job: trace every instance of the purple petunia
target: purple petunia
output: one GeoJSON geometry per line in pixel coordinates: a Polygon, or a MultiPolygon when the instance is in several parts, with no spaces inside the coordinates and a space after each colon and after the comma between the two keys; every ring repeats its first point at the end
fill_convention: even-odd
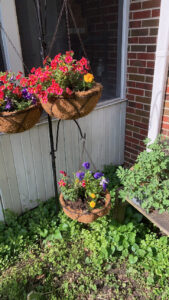
{"type": "Polygon", "coordinates": [[[96,172],[94,175],[95,180],[96,179],[100,179],[99,178],[105,175],[101,172],[96,172]]]}
{"type": "Polygon", "coordinates": [[[90,163],[89,162],[85,162],[81,165],[86,169],[89,169],[90,167],[90,163]]]}
{"type": "Polygon", "coordinates": [[[83,179],[85,175],[85,173],[83,172],[77,172],[76,175],[79,180],[83,180],[83,179]]]}

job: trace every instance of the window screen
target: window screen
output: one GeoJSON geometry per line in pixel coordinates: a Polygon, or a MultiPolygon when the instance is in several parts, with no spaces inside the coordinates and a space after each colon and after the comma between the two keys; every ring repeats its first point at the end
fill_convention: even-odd
{"type": "MultiPolygon", "coordinates": [[[[72,49],[75,53],[75,57],[79,58],[84,55],[82,48],[80,44],[76,30],[80,33],[88,57],[91,63],[92,70],[97,81],[102,83],[104,87],[103,94],[101,101],[103,101],[115,98],[120,97],[121,67],[121,49],[123,0],[69,0],[77,26],[77,30],[75,28],[70,15],[69,16],[69,20],[70,34],[72,49]]],[[[40,50],[38,36],[38,29],[37,22],[33,0],[23,0],[25,1],[16,0],[17,13],[22,46],[23,58],[29,69],[40,64],[40,50]]],[[[63,1],[59,0],[47,0],[47,32],[46,32],[48,47],[52,38],[63,1]]],[[[53,57],[59,52],[63,52],[68,50],[68,46],[67,29],[65,11],[64,13],[58,31],[51,56],[53,57]]]]}

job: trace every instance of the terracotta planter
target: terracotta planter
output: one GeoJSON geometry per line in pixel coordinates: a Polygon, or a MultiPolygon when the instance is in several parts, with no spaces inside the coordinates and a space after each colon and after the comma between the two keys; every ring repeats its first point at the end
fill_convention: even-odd
{"type": "Polygon", "coordinates": [[[47,103],[43,103],[41,102],[43,108],[50,116],[55,117],[59,119],[69,120],[76,119],[80,118],[88,114],[93,110],[101,96],[103,86],[97,82],[94,87],[91,89],[87,91],[76,92],[71,95],[72,96],[62,97],[51,97],[49,98],[47,103]]]}
{"type": "Polygon", "coordinates": [[[42,109],[40,104],[36,105],[32,105],[24,110],[11,112],[1,112],[0,115],[0,132],[9,133],[18,133],[22,132],[31,128],[38,122],[40,117],[42,113],[42,109]]]}
{"type": "Polygon", "coordinates": [[[82,223],[90,223],[96,220],[97,218],[102,217],[109,213],[111,206],[111,198],[109,193],[106,194],[106,199],[105,204],[103,208],[98,208],[90,210],[92,211],[77,209],[72,209],[68,204],[67,206],[61,193],[59,199],[64,212],[65,212],[66,215],[72,219],[82,223]]]}

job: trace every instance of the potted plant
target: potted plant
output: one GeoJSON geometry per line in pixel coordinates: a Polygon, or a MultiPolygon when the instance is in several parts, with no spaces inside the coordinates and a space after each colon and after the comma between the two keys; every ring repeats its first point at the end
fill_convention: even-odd
{"type": "Polygon", "coordinates": [[[21,85],[24,86],[25,84],[29,86],[29,93],[35,93],[40,100],[43,108],[50,115],[60,119],[76,119],[84,116],[93,110],[101,96],[102,89],[102,85],[94,81],[94,76],[89,71],[89,64],[86,58],[82,57],[79,61],[73,58],[73,51],[68,51],[63,55],[59,54],[54,57],[54,59],[47,58],[45,59],[43,68],[32,69],[28,77],[21,81],[21,85]]]}
{"type": "Polygon", "coordinates": [[[131,200],[136,199],[137,203],[148,213],[154,210],[159,211],[157,212],[162,213],[165,211],[169,211],[169,155],[165,153],[169,148],[166,142],[162,142],[161,137],[158,137],[156,141],[152,144],[150,146],[148,138],[145,142],[149,149],[149,151],[145,150],[139,155],[134,166],[130,169],[125,169],[120,166],[117,171],[117,174],[123,186],[123,188],[119,193],[124,202],[127,197],[131,200]]]}
{"type": "Polygon", "coordinates": [[[15,74],[10,72],[0,72],[0,132],[9,133],[15,133],[22,132],[34,126],[38,121],[41,115],[42,110],[36,98],[33,94],[29,93],[26,87],[22,88],[18,83],[22,76],[22,74],[20,71],[15,77],[15,74]]]}
{"type": "Polygon", "coordinates": [[[99,217],[101,217],[105,215],[109,212],[111,205],[110,201],[111,199],[109,192],[107,190],[107,186],[108,182],[104,176],[102,172],[93,173],[89,170],[90,166],[89,162],[84,162],[82,166],[85,168],[85,172],[81,171],[77,172],[74,177],[71,181],[67,175],[64,171],[60,171],[61,175],[61,179],[58,183],[60,187],[61,192],[60,197],[60,202],[63,209],[66,215],[70,217],[71,219],[76,220],[83,223],[91,223],[99,217]]]}

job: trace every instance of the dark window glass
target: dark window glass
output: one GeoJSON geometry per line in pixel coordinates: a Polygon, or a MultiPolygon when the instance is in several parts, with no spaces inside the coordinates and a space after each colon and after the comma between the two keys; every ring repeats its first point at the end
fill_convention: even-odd
{"type": "MultiPolygon", "coordinates": [[[[92,70],[97,81],[102,83],[104,87],[103,95],[101,100],[106,100],[118,97],[120,96],[121,68],[121,49],[123,0],[69,0],[77,26],[76,30],[75,28],[70,15],[69,16],[69,22],[71,43],[72,49],[75,53],[75,57],[79,58],[84,55],[81,45],[78,38],[77,31],[80,33],[88,57],[91,63],[92,70]]],[[[23,56],[25,62],[29,69],[40,64],[40,50],[38,36],[38,29],[37,22],[33,0],[23,0],[25,1],[16,0],[16,4],[19,27],[20,32],[23,56]]],[[[51,42],[63,0],[47,0],[47,29],[46,33],[48,47],[51,42]]],[[[59,52],[63,52],[68,50],[68,42],[66,16],[64,11],[61,21],[51,55],[53,57],[59,52]]]]}
{"type": "Polygon", "coordinates": [[[5,62],[4,58],[3,45],[1,35],[0,33],[0,71],[5,71],[6,67],[5,69],[5,62]]]}

